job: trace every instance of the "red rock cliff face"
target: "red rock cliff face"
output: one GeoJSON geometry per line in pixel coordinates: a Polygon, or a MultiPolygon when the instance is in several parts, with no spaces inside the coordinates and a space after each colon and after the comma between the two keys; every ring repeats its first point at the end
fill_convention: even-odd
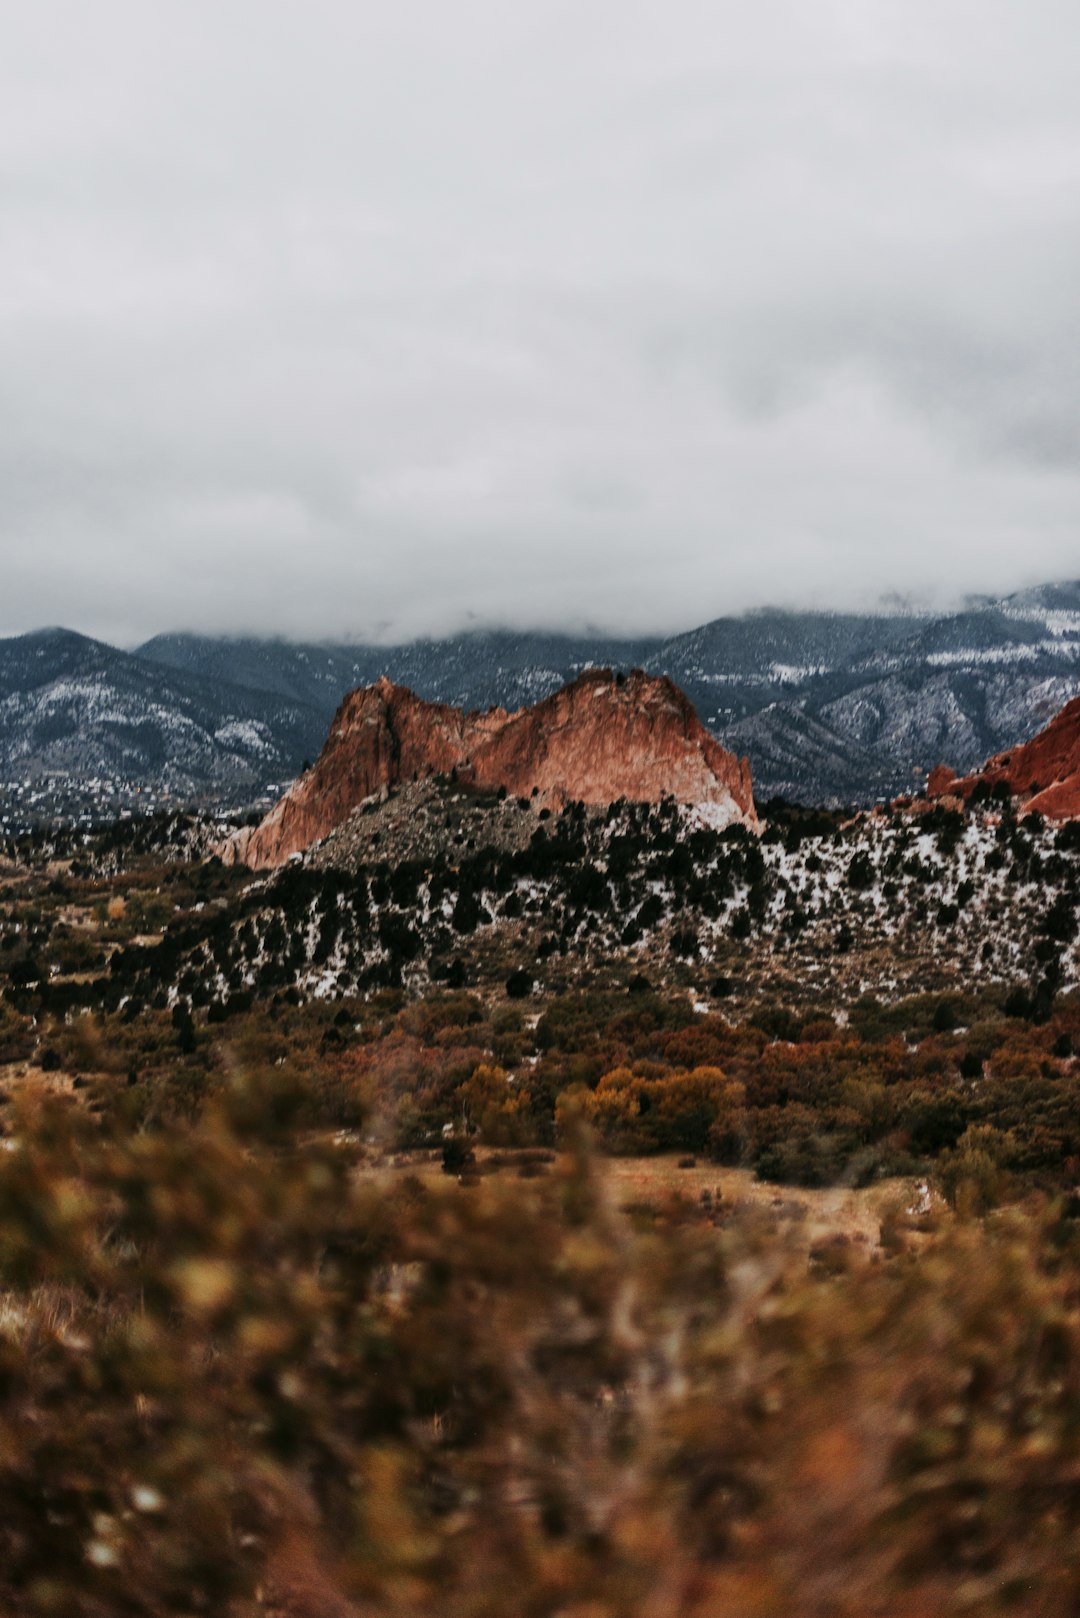
{"type": "Polygon", "coordinates": [[[682,801],[709,805],[717,823],[736,821],[757,828],[748,763],[727,752],[703,726],[686,696],[669,680],[635,672],[620,681],[606,670],[592,670],[537,705],[510,714],[499,708],[476,714],[423,700],[385,678],[344,698],[317,763],[288,790],[259,826],[241,831],[224,847],[223,858],[258,868],[277,866],[329,833],[365,800],[409,779],[456,770],[461,781],[489,789],[504,787],[514,796],[530,796],[537,787],[541,801],[555,808],[573,800],[602,805],[620,798],[653,802],[669,794],[682,801]]]}
{"type": "Polygon", "coordinates": [[[982,769],[964,778],[958,778],[942,765],[931,771],[928,781],[928,793],[930,797],[951,796],[967,798],[980,781],[990,786],[1004,781],[1014,796],[1021,800],[1024,811],[1037,811],[1055,820],[1080,817],[1080,700],[1079,696],[1066,705],[1046,728],[1029,741],[990,759],[982,769]]]}

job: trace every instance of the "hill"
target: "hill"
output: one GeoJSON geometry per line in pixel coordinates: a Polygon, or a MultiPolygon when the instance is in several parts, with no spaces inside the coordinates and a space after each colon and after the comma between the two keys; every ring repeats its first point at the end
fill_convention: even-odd
{"type": "Polygon", "coordinates": [[[246,789],[294,770],[310,733],[313,718],[307,706],[278,691],[261,694],[236,682],[193,670],[170,670],[154,661],[61,628],[0,641],[0,770],[7,778],[61,775],[84,779],[108,774],[121,779],[159,782],[179,792],[246,789]]]}

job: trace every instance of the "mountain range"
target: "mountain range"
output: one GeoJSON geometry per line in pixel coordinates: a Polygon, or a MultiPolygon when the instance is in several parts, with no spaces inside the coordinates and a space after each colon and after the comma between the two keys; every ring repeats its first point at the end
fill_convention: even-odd
{"type": "Polygon", "coordinates": [[[0,781],[23,783],[58,777],[74,784],[108,778],[189,796],[239,804],[291,779],[320,749],[345,692],[385,676],[425,697],[467,709],[518,708],[545,698],[590,665],[664,673],[686,692],[706,726],[734,753],[749,755],[758,802],[777,794],[807,802],[861,804],[920,785],[929,767],[943,760],[962,773],[1037,731],[1080,690],[1080,581],[1043,586],[1001,598],[973,598],[955,612],[828,613],[767,610],[716,620],[675,637],[630,639],[486,630],[391,647],[169,634],[126,651],[61,628],[0,640],[0,781]]]}

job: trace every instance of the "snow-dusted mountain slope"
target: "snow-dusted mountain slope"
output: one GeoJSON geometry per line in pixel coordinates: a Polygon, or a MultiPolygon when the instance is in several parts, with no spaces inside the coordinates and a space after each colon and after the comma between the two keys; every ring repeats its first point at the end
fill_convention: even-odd
{"type": "Polygon", "coordinates": [[[241,795],[294,774],[309,736],[320,722],[307,707],[276,694],[258,693],[225,681],[177,671],[65,630],[49,630],[0,642],[0,781],[30,781],[52,776],[88,781],[104,779],[162,787],[180,795],[241,795]]]}

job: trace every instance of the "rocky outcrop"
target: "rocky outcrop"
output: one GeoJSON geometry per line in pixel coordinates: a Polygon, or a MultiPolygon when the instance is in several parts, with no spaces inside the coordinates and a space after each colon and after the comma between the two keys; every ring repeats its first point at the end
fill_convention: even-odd
{"type": "Polygon", "coordinates": [[[384,678],[345,697],[316,765],[297,780],[259,826],[242,830],[223,848],[223,858],[258,868],[275,867],[327,835],[364,802],[410,780],[455,772],[460,782],[481,789],[499,789],[557,809],[572,800],[604,805],[622,798],[653,803],[666,796],[706,806],[714,824],[738,822],[757,828],[748,762],[728,753],[702,725],[687,697],[668,679],[635,671],[626,677],[592,669],[538,704],[510,713],[500,708],[470,713],[439,703],[430,703],[384,678]]]}
{"type": "Polygon", "coordinates": [[[1030,740],[992,758],[978,771],[960,779],[942,764],[932,770],[928,779],[928,795],[932,798],[953,797],[966,800],[981,783],[990,788],[1004,782],[1026,812],[1036,811],[1052,819],[1068,819],[1080,816],[1080,696],[1065,705],[1047,727],[1030,740]]]}
{"type": "Polygon", "coordinates": [[[939,764],[930,770],[927,780],[927,797],[936,798],[952,794],[958,778],[956,771],[944,764],[939,764]]]}

